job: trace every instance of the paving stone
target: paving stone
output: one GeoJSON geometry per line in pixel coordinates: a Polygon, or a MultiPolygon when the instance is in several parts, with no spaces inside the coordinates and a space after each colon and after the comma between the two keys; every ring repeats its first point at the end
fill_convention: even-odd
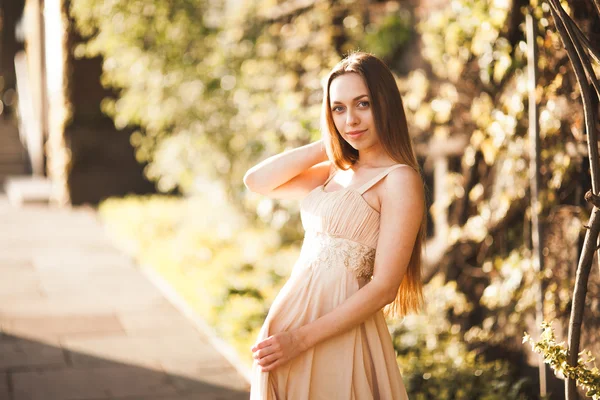
{"type": "Polygon", "coordinates": [[[47,316],[27,317],[15,317],[5,319],[2,325],[2,329],[5,333],[17,336],[24,336],[30,338],[54,338],[58,339],[69,336],[90,335],[99,336],[118,333],[124,334],[125,332],[118,318],[113,314],[107,314],[93,315],[88,315],[47,316]]]}
{"type": "Polygon", "coordinates": [[[247,382],[229,363],[221,362],[214,363],[191,360],[178,361],[165,361],[161,362],[163,368],[173,379],[173,381],[179,390],[186,391],[197,391],[202,389],[207,385],[242,391],[250,390],[247,382]]]}
{"type": "Polygon", "coordinates": [[[2,333],[0,336],[0,344],[12,343],[27,342],[36,343],[40,345],[44,345],[58,349],[63,349],[60,341],[60,337],[56,336],[49,335],[45,336],[37,335],[30,336],[24,335],[13,335],[6,333],[2,333]]]}
{"type": "MultiPolygon", "coordinates": [[[[239,391],[206,384],[202,387],[197,389],[191,393],[181,394],[174,396],[162,396],[149,398],[144,400],[249,400],[249,391],[239,391]]],[[[130,400],[132,399],[120,398],[116,398],[113,400],[130,400]]]]}
{"type": "Polygon", "coordinates": [[[104,366],[108,363],[113,363],[118,362],[136,366],[160,369],[160,363],[155,351],[151,348],[158,345],[156,339],[152,338],[145,338],[122,336],[111,336],[113,337],[91,338],[67,338],[63,340],[63,347],[67,352],[70,362],[77,367],[89,367],[104,366]]]}
{"type": "Polygon", "coordinates": [[[3,253],[0,256],[0,273],[5,274],[10,274],[11,272],[30,271],[35,271],[31,258],[25,255],[21,254],[14,255],[11,257],[3,253]]]}
{"type": "Polygon", "coordinates": [[[130,334],[154,332],[172,332],[196,334],[201,335],[192,325],[190,321],[184,316],[178,313],[174,308],[170,310],[162,311],[147,310],[134,312],[120,312],[116,314],[118,318],[125,330],[130,334]]]}
{"type": "Polygon", "coordinates": [[[148,367],[166,366],[165,370],[171,372],[168,367],[179,364],[183,365],[186,361],[195,363],[194,365],[204,366],[206,371],[217,369],[223,369],[230,366],[227,360],[208,343],[203,341],[198,336],[157,333],[149,336],[109,336],[98,338],[72,337],[63,339],[62,343],[63,347],[68,352],[69,360],[76,366],[104,365],[107,360],[148,367]]]}
{"type": "Polygon", "coordinates": [[[23,293],[26,294],[32,292],[40,292],[39,283],[39,278],[32,264],[31,260],[20,257],[14,258],[0,256],[0,277],[3,277],[0,281],[0,294],[5,295],[10,295],[23,293]]]}
{"type": "Polygon", "coordinates": [[[11,284],[14,286],[26,281],[38,278],[35,270],[33,267],[10,265],[0,265],[0,273],[3,278],[0,284],[0,290],[4,291],[11,284]]]}
{"type": "Polygon", "coordinates": [[[9,374],[5,372],[1,372],[3,373],[0,373],[0,399],[5,399],[7,400],[11,398],[9,383],[9,374]]]}
{"type": "Polygon", "coordinates": [[[88,312],[93,314],[123,311],[133,311],[145,308],[161,306],[168,302],[158,293],[148,293],[140,295],[126,292],[103,294],[84,292],[68,294],[58,294],[46,297],[19,297],[18,301],[14,298],[5,299],[5,296],[0,296],[0,313],[9,316],[19,315],[24,316],[34,316],[42,314],[51,315],[80,314],[88,312]]]}
{"type": "Polygon", "coordinates": [[[17,338],[11,340],[4,340],[0,341],[0,370],[11,370],[29,367],[50,366],[62,367],[66,365],[63,350],[59,347],[54,346],[43,343],[17,338]]]}
{"type": "Polygon", "coordinates": [[[18,335],[13,335],[9,333],[6,333],[0,336],[0,342],[12,342],[22,340],[26,340],[31,341],[50,346],[61,348],[61,336],[47,333],[31,332],[33,333],[21,333],[18,335]]]}
{"type": "Polygon", "coordinates": [[[110,383],[110,392],[112,396],[137,396],[178,393],[176,389],[167,375],[161,371],[153,371],[132,367],[115,367],[111,368],[103,368],[96,374],[99,379],[110,383]]]}
{"type": "MultiPolygon", "coordinates": [[[[35,266],[35,261],[51,258],[63,257],[68,260],[74,257],[85,257],[86,252],[89,256],[92,263],[96,258],[102,259],[115,252],[114,247],[110,247],[106,244],[98,245],[92,237],[87,240],[78,240],[75,233],[61,237],[51,237],[55,234],[51,232],[46,232],[44,237],[34,238],[14,238],[13,235],[8,236],[0,234],[0,254],[6,258],[19,258],[25,255],[33,260],[35,266]]],[[[129,260],[125,256],[119,255],[120,260],[129,260]]],[[[120,264],[123,268],[127,268],[127,263],[123,262],[120,264]]],[[[6,229],[1,223],[0,230],[6,229]]],[[[29,226],[35,226],[35,222],[31,222],[29,226]]],[[[29,232],[23,232],[21,236],[25,236],[29,232]]],[[[65,223],[65,221],[58,221],[57,223],[65,223]]],[[[128,266],[133,269],[133,264],[128,266]]]]}
{"type": "Polygon", "coordinates": [[[160,395],[173,395],[178,393],[167,375],[159,371],[129,366],[115,365],[107,367],[83,369],[79,368],[72,368],[50,371],[38,371],[13,373],[12,378],[14,389],[14,400],[73,400],[96,399],[108,399],[129,396],[138,396],[134,398],[149,398],[160,395]]]}
{"type": "Polygon", "coordinates": [[[37,294],[41,293],[40,289],[40,281],[35,271],[26,269],[6,268],[0,268],[0,276],[4,277],[0,281],[0,292],[3,296],[20,295],[26,296],[30,294],[37,294]]]}
{"type": "Polygon", "coordinates": [[[156,346],[152,349],[160,360],[166,361],[173,360],[177,361],[188,360],[194,360],[207,365],[212,365],[216,368],[219,365],[224,364],[228,365],[226,359],[217,351],[213,347],[205,338],[199,335],[177,334],[163,334],[158,337],[160,346],[156,346]]]}
{"type": "Polygon", "coordinates": [[[93,250],[82,251],[82,249],[69,249],[68,251],[54,252],[33,257],[33,264],[36,270],[42,272],[46,271],[55,273],[62,271],[73,273],[84,271],[91,273],[100,271],[123,273],[129,271],[138,272],[133,267],[131,258],[117,252],[113,249],[107,249],[100,252],[93,250]]]}
{"type": "MultiPolygon", "coordinates": [[[[4,319],[14,317],[18,317],[22,315],[20,311],[24,307],[35,304],[42,305],[46,303],[47,299],[45,295],[41,292],[23,293],[4,293],[0,292],[0,316],[4,319]]],[[[37,313],[38,316],[41,313],[37,313]]]]}
{"type": "Polygon", "coordinates": [[[162,296],[152,284],[141,277],[135,278],[128,278],[118,274],[108,276],[104,275],[97,276],[91,275],[87,276],[83,275],[74,274],[63,279],[53,275],[49,280],[44,277],[41,280],[40,287],[42,292],[49,297],[83,295],[87,297],[91,296],[106,297],[129,295],[136,298],[157,298],[162,296]]]}

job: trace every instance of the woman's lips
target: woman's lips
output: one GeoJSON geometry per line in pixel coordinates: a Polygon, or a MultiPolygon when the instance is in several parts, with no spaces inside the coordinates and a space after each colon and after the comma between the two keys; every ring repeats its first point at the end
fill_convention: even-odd
{"type": "Polygon", "coordinates": [[[349,132],[347,134],[350,138],[355,139],[359,137],[365,132],[366,132],[366,128],[365,130],[349,132]]]}

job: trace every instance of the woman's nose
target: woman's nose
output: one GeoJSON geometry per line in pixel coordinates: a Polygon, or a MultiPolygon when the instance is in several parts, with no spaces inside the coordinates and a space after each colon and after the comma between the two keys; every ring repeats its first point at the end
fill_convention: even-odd
{"type": "Polygon", "coordinates": [[[347,124],[351,126],[356,125],[358,124],[359,120],[357,116],[354,112],[350,111],[348,111],[347,116],[347,124]]]}

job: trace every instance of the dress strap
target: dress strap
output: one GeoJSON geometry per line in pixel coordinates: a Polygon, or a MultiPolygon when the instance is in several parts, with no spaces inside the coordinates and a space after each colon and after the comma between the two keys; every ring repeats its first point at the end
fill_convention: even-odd
{"type": "Polygon", "coordinates": [[[391,166],[377,175],[375,177],[368,181],[360,187],[359,186],[358,191],[361,195],[369,189],[388,174],[392,170],[402,166],[411,167],[405,164],[396,164],[391,166]]]}
{"type": "Polygon", "coordinates": [[[331,179],[335,176],[338,171],[336,168],[332,174],[331,172],[331,174],[327,179],[322,185],[323,189],[331,179]]]}

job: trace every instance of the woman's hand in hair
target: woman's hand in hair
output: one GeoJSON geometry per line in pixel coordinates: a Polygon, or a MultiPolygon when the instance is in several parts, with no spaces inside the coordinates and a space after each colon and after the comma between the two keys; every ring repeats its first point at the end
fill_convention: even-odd
{"type": "Polygon", "coordinates": [[[270,371],[289,361],[305,351],[307,347],[299,335],[293,331],[289,332],[284,331],[271,336],[253,346],[251,350],[253,353],[253,357],[261,368],[263,372],[270,371]]]}

